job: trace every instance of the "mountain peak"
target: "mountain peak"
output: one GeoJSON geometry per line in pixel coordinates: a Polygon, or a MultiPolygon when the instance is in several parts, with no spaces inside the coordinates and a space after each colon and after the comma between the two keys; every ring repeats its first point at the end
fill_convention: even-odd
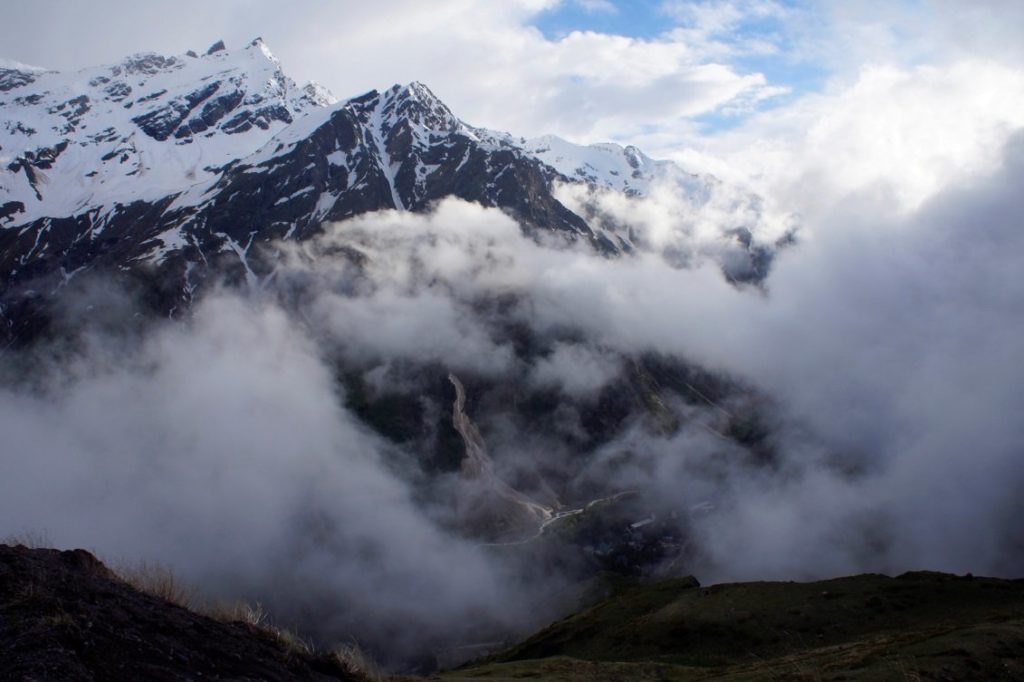
{"type": "Polygon", "coordinates": [[[275,64],[279,64],[279,61],[261,37],[257,37],[252,41],[250,42],[246,49],[252,49],[254,48],[258,50],[269,60],[275,64]]]}
{"type": "Polygon", "coordinates": [[[6,92],[15,88],[32,83],[40,75],[46,73],[46,70],[41,68],[27,65],[12,60],[8,60],[0,58],[0,92],[6,92]]]}
{"type": "Polygon", "coordinates": [[[314,81],[311,81],[303,86],[302,90],[310,100],[319,106],[330,106],[336,104],[339,100],[328,88],[314,81]]]}
{"type": "Polygon", "coordinates": [[[18,61],[0,57],[0,69],[7,70],[13,70],[28,73],[43,73],[48,71],[48,69],[39,66],[31,65],[19,62],[18,61]]]}
{"type": "Polygon", "coordinates": [[[397,96],[415,98],[424,101],[440,101],[438,97],[423,83],[419,81],[412,81],[404,85],[395,84],[390,90],[395,92],[397,96]]]}
{"type": "Polygon", "coordinates": [[[405,85],[395,84],[381,96],[382,112],[386,117],[404,119],[430,129],[439,130],[455,130],[463,125],[443,101],[439,98],[424,84],[418,81],[413,81],[405,85]]]}
{"type": "Polygon", "coordinates": [[[413,81],[403,85],[395,84],[385,93],[386,99],[398,102],[412,102],[431,110],[442,110],[451,116],[451,112],[445,103],[426,85],[419,81],[413,81]]]}
{"type": "Polygon", "coordinates": [[[157,198],[215,176],[218,168],[253,151],[308,111],[335,103],[330,92],[314,83],[301,89],[288,77],[263,41],[258,38],[243,47],[230,50],[219,40],[201,57],[195,53],[167,56],[151,52],[136,53],[117,62],[64,73],[0,69],[0,143],[5,159],[0,189],[0,226],[41,216],[67,217],[88,203],[157,198]],[[174,157],[175,163],[153,162],[174,157]]]}
{"type": "Polygon", "coordinates": [[[136,54],[119,63],[68,73],[0,72],[0,145],[9,157],[0,186],[0,228],[50,225],[56,219],[68,227],[37,243],[33,229],[8,232],[20,247],[8,249],[10,269],[25,278],[44,270],[61,253],[61,268],[70,273],[98,258],[115,258],[104,250],[117,233],[123,237],[117,252],[129,260],[171,264],[195,261],[189,248],[222,249],[224,233],[240,244],[257,232],[262,240],[309,236],[323,222],[383,209],[422,211],[448,195],[507,210],[530,228],[563,231],[612,251],[616,248],[551,193],[554,178],[641,194],[663,170],[640,153],[613,145],[577,146],[553,137],[532,142],[464,124],[426,84],[413,80],[338,103],[326,89],[312,82],[300,88],[287,76],[262,39],[228,50],[220,40],[203,56],[136,54]],[[141,216],[124,209],[125,205],[153,213],[141,216]]]}

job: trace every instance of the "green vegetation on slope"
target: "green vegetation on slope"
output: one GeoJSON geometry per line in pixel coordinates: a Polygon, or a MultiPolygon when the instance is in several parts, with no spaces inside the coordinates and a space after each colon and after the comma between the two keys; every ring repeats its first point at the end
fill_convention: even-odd
{"type": "Polygon", "coordinates": [[[699,680],[708,679],[739,680],[776,679],[809,680],[1024,679],[1024,582],[912,572],[893,579],[879,575],[864,575],[812,583],[741,583],[699,587],[691,578],[631,587],[587,610],[556,623],[509,650],[443,676],[451,680],[699,680]]]}

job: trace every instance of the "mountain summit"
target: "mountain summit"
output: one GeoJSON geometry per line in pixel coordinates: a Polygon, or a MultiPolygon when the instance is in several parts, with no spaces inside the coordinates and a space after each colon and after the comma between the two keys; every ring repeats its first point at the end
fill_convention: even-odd
{"type": "Polygon", "coordinates": [[[301,88],[281,71],[280,64],[261,40],[235,51],[217,50],[198,58],[194,53],[171,57],[148,53],[131,55],[118,63],[70,73],[0,69],[0,146],[3,150],[4,171],[0,185],[0,221],[9,227],[42,218],[65,218],[106,203],[159,199],[215,175],[226,164],[249,153],[312,109],[328,106],[337,100],[313,83],[301,88]]]}
{"type": "Polygon", "coordinates": [[[167,311],[187,305],[206,272],[216,263],[218,276],[258,282],[261,268],[252,245],[280,239],[303,239],[317,233],[322,224],[377,210],[425,211],[442,198],[451,196],[505,210],[529,231],[552,231],[606,253],[632,249],[628,235],[588,221],[556,198],[555,182],[577,183],[640,196],[656,181],[669,178],[685,193],[699,194],[708,182],[669,163],[653,161],[634,148],[608,144],[583,147],[552,136],[529,141],[465,124],[422,83],[414,82],[340,101],[316,83],[300,87],[286,75],[264,41],[258,39],[235,51],[218,42],[201,56],[194,52],[168,57],[151,53],[135,54],[115,64],[64,73],[22,67],[0,69],[0,315],[12,337],[26,299],[53,291],[84,269],[145,272],[161,291],[159,306],[167,311]]]}

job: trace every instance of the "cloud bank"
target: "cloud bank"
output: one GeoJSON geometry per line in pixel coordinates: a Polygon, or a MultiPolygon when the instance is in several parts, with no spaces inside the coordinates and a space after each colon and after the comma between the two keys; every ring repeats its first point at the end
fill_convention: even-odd
{"type": "Polygon", "coordinates": [[[307,636],[359,638],[391,662],[419,652],[426,641],[437,644],[531,620],[519,606],[544,610],[535,591],[525,599],[507,565],[497,563],[474,545],[443,530],[413,498],[410,484],[385,463],[389,445],[356,420],[340,405],[338,385],[314,344],[281,309],[225,295],[206,299],[187,326],[157,324],[140,345],[127,350],[115,339],[93,338],[89,350],[40,377],[32,392],[0,391],[0,419],[5,436],[1,513],[5,533],[41,532],[60,547],[84,546],[115,562],[155,561],[171,567],[211,599],[263,601],[281,621],[307,636]]]}
{"type": "Polygon", "coordinates": [[[261,598],[303,628],[314,622],[326,637],[358,632],[378,652],[410,641],[409,652],[451,644],[481,630],[506,634],[542,618],[539,607],[573,578],[515,555],[489,551],[461,525],[454,499],[454,465],[439,466],[424,444],[442,437],[451,395],[437,391],[436,377],[453,370],[468,379],[473,417],[480,424],[500,474],[537,499],[580,505],[592,496],[642,489],[657,513],[677,512],[690,544],[681,567],[707,581],[738,578],[796,578],[921,568],[1015,576],[1024,575],[1024,540],[1019,523],[1024,472],[1020,459],[1024,288],[1019,272],[1024,206],[1016,181],[1024,167],[1024,136],[1008,136],[999,166],[971,182],[945,187],[914,210],[895,210],[891,192],[875,189],[834,196],[805,239],[781,251],[763,288],[733,286],[711,259],[683,264],[653,246],[702,240],[694,226],[721,218],[715,202],[682,206],[655,192],[629,226],[649,248],[618,259],[599,258],[582,247],[531,239],[502,212],[448,199],[427,216],[388,211],[333,225],[316,240],[276,245],[275,270],[260,292],[211,293],[187,322],[148,322],[133,337],[110,333],[135,313],[122,299],[71,306],[86,329],[78,346],[5,356],[6,382],[0,394],[0,426],[5,434],[0,510],[4,531],[43,530],[60,546],[89,546],[105,556],[165,561],[212,594],[261,598]],[[373,396],[405,396],[388,418],[413,421],[408,439],[359,413],[348,392],[356,385],[373,396]],[[606,419],[616,395],[637,395],[617,421],[606,419]],[[753,440],[742,434],[752,418],[768,436],[753,440]],[[695,388],[695,366],[718,378],[695,388]]]}

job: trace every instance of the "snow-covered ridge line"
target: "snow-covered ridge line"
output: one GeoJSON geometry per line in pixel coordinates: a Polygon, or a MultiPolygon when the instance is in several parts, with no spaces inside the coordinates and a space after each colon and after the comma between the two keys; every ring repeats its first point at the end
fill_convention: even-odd
{"type": "MultiPolygon", "coordinates": [[[[324,223],[389,209],[426,213],[450,196],[507,212],[530,235],[554,233],[603,253],[665,248],[683,265],[697,247],[689,237],[706,227],[694,218],[713,197],[714,179],[687,174],[673,163],[653,160],[634,148],[608,144],[581,146],[551,135],[530,140],[464,123],[422,82],[397,85],[339,102],[319,86],[297,87],[260,39],[236,51],[217,43],[201,56],[193,52],[171,58],[145,52],[114,64],[71,73],[0,71],[0,306],[21,306],[25,296],[66,280],[58,276],[84,269],[131,270],[159,279],[169,310],[187,306],[207,276],[254,285],[274,270],[263,247],[279,240],[305,240],[321,231],[324,223]],[[637,211],[632,198],[657,193],[657,211],[637,211]]],[[[736,280],[755,281],[766,273],[773,251],[753,238],[759,208],[742,197],[738,205],[712,206],[726,218],[714,220],[711,249],[736,280]]]]}
{"type": "Polygon", "coordinates": [[[120,62],[69,72],[24,69],[0,71],[0,226],[17,226],[40,218],[72,216],[86,207],[161,199],[217,175],[222,167],[257,150],[263,143],[309,111],[330,106],[338,100],[315,82],[300,88],[281,71],[280,64],[260,38],[240,49],[227,51],[220,42],[202,55],[192,52],[170,57],[147,52],[131,55],[120,62]]]}
{"type": "MultiPolygon", "coordinates": [[[[279,62],[259,37],[241,49],[229,50],[219,41],[201,55],[191,51],[171,57],[150,53],[133,54],[120,62],[66,73],[38,69],[8,72],[6,89],[0,88],[0,227],[16,227],[45,217],[66,218],[90,209],[177,196],[176,207],[201,201],[228,165],[240,163],[254,166],[295,146],[342,108],[358,109],[357,102],[375,99],[371,117],[363,123],[377,147],[380,166],[391,186],[394,206],[406,206],[394,176],[398,166],[383,141],[394,127],[407,125],[417,149],[428,149],[438,133],[462,135],[490,151],[513,149],[552,168],[562,177],[632,194],[645,194],[651,182],[673,166],[667,162],[654,162],[636,150],[615,145],[578,146],[552,136],[528,140],[466,124],[458,118],[422,83],[414,82],[340,102],[315,82],[299,88],[282,70],[279,62]]],[[[436,164],[419,163],[414,171],[420,184],[437,169],[436,164]]]]}
{"type": "Polygon", "coordinates": [[[49,71],[49,69],[40,66],[30,65],[11,59],[0,57],[0,69],[13,70],[31,73],[41,73],[49,71]]]}

